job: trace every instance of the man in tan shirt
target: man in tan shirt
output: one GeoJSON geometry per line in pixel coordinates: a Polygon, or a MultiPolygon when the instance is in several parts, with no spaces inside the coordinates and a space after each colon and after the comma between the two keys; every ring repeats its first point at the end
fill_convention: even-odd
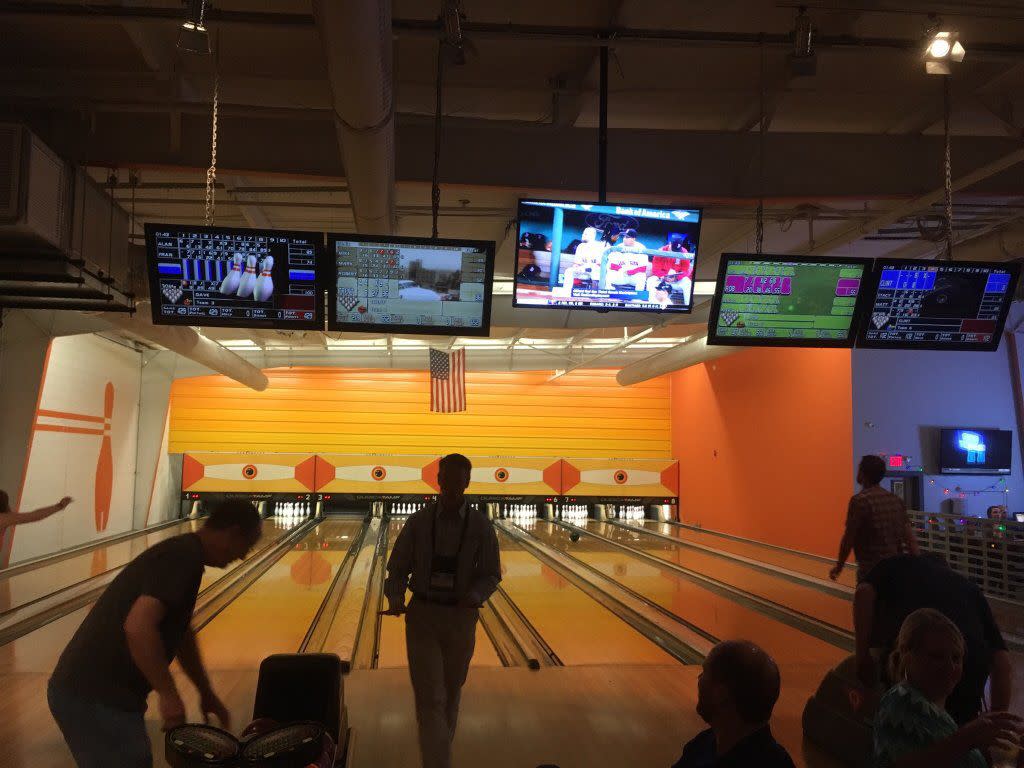
{"type": "Polygon", "coordinates": [[[858,471],[857,481],[862,487],[861,492],[853,496],[849,504],[845,530],[841,543],[836,564],[829,573],[831,580],[837,580],[851,551],[855,554],[858,565],[857,582],[861,583],[874,566],[885,558],[906,553],[918,555],[918,544],[909,520],[904,502],[897,496],[881,488],[880,484],[886,473],[885,463],[879,456],[867,455],[861,459],[858,471]]]}
{"type": "Polygon", "coordinates": [[[410,517],[398,537],[389,560],[384,590],[389,606],[384,615],[405,615],[408,662],[414,692],[423,768],[450,768],[451,746],[457,723],[461,688],[466,679],[473,652],[480,606],[491,596],[501,579],[498,542],[492,524],[483,514],[467,507],[464,494],[470,482],[471,462],[464,456],[453,453],[442,458],[438,469],[439,501],[410,517]],[[406,588],[412,590],[412,601],[405,607],[406,588]]]}

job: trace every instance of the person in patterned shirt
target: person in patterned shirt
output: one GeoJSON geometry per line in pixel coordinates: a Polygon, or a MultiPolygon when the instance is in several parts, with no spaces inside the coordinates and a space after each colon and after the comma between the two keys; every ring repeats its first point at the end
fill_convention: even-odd
{"type": "Polygon", "coordinates": [[[903,500],[879,486],[886,473],[885,464],[879,456],[867,455],[862,458],[859,466],[857,480],[863,489],[850,500],[844,534],[840,546],[836,564],[830,571],[830,579],[837,580],[851,551],[855,554],[858,566],[857,581],[861,582],[878,562],[888,557],[908,553],[917,555],[919,551],[917,541],[910,523],[903,500]]]}

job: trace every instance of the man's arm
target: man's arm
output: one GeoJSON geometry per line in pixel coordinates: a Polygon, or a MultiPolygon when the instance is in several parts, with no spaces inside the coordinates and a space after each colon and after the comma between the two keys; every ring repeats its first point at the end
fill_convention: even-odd
{"type": "Polygon", "coordinates": [[[870,653],[872,628],[873,630],[876,593],[872,584],[862,583],[856,589],[853,601],[853,617],[855,636],[856,669],[858,678],[865,687],[873,687],[876,682],[876,673],[874,661],[870,653]]]}
{"type": "Polygon", "coordinates": [[[841,573],[844,566],[851,552],[855,533],[860,517],[859,511],[855,500],[851,499],[848,508],[847,518],[844,533],[840,543],[836,564],[831,570],[829,575],[832,580],[836,580],[841,573]]]}
{"type": "Polygon", "coordinates": [[[200,694],[202,711],[207,720],[209,714],[215,714],[224,729],[230,729],[230,716],[225,706],[213,691],[198,646],[194,632],[189,628],[182,640],[177,653],[177,659],[186,675],[193,683],[200,694]]]}
{"type": "Polygon", "coordinates": [[[72,501],[72,497],[65,497],[53,505],[37,509],[30,512],[0,514],[0,530],[20,524],[30,523],[45,519],[66,508],[72,501]]]}
{"type": "Polygon", "coordinates": [[[905,525],[904,533],[904,537],[908,552],[917,557],[920,553],[919,544],[915,532],[911,523],[908,519],[905,525]]]}
{"type": "Polygon", "coordinates": [[[130,610],[123,625],[130,657],[160,698],[160,710],[165,730],[185,722],[184,707],[168,667],[166,649],[159,631],[159,625],[166,613],[166,606],[155,597],[143,595],[136,599],[130,610]]]}
{"type": "Polygon", "coordinates": [[[411,518],[402,528],[397,538],[387,565],[387,576],[384,583],[384,593],[388,601],[389,606],[386,613],[397,614],[403,612],[405,604],[405,596],[414,562],[414,522],[411,518]]]}
{"type": "Polygon", "coordinates": [[[493,525],[488,522],[475,573],[475,578],[469,590],[468,598],[475,606],[479,606],[486,602],[496,589],[501,580],[501,573],[499,547],[495,531],[493,525]]]}

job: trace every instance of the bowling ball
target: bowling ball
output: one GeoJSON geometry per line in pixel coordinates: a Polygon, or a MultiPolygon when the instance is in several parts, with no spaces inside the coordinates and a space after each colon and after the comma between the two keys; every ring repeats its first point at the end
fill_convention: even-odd
{"type": "Polygon", "coordinates": [[[580,534],[577,532],[573,531],[570,535],[570,540],[574,543],[578,542],[580,539],[580,534]]]}

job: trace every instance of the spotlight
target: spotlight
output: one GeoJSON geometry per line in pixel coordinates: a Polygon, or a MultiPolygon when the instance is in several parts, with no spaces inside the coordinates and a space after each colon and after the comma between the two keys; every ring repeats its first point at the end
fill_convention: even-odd
{"type": "Polygon", "coordinates": [[[204,24],[206,5],[206,0],[189,0],[188,18],[182,23],[177,44],[178,49],[188,52],[207,55],[211,53],[210,49],[208,31],[204,24]]]}
{"type": "Polygon", "coordinates": [[[811,76],[816,75],[816,57],[813,45],[813,39],[815,31],[812,20],[806,13],[806,7],[801,6],[795,21],[793,36],[794,48],[786,60],[792,77],[811,76]]]}
{"type": "Polygon", "coordinates": [[[947,76],[952,74],[952,67],[962,62],[966,52],[956,31],[942,28],[939,21],[935,20],[926,34],[923,52],[923,57],[927,74],[943,75],[947,76]]]}

